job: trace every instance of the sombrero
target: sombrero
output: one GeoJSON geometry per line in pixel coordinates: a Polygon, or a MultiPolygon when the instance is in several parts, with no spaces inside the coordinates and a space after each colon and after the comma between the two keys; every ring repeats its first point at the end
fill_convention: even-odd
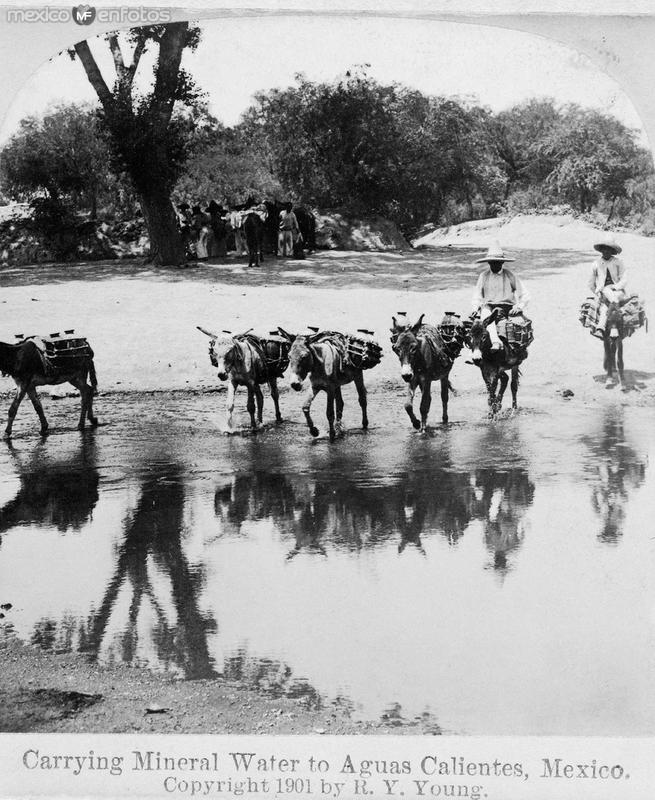
{"type": "Polygon", "coordinates": [[[510,257],[505,256],[503,251],[499,244],[497,243],[489,247],[487,253],[484,257],[477,259],[475,263],[480,263],[494,261],[511,262],[516,260],[510,257]]]}
{"type": "Polygon", "coordinates": [[[618,245],[612,236],[608,235],[598,242],[593,245],[597,251],[602,252],[602,248],[608,248],[614,250],[614,253],[617,254],[621,253],[622,249],[620,245],[618,245]]]}

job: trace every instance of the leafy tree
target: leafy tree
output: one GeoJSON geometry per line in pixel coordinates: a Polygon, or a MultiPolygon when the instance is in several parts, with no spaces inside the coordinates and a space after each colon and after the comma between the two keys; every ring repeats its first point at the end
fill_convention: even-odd
{"type": "Polygon", "coordinates": [[[283,191],[281,185],[269,167],[269,155],[261,141],[251,139],[241,127],[225,128],[215,120],[208,119],[207,124],[194,134],[188,148],[189,156],[184,170],[175,187],[175,195],[180,199],[202,201],[213,199],[230,204],[238,204],[250,196],[258,197],[281,198],[283,191]]]}
{"type": "Polygon", "coordinates": [[[91,210],[91,217],[95,219],[98,203],[117,191],[116,180],[106,169],[109,147],[104,132],[92,108],[84,105],[68,105],[59,107],[41,117],[32,116],[22,120],[18,131],[2,150],[0,163],[3,187],[17,200],[30,200],[37,196],[47,195],[55,202],[67,201],[74,208],[91,210]]]}
{"type": "Polygon", "coordinates": [[[115,80],[111,89],[106,82],[86,41],[79,42],[71,52],[71,57],[79,59],[101,105],[101,118],[110,136],[114,158],[114,168],[128,173],[139,199],[150,238],[152,260],[158,264],[180,264],[184,259],[184,250],[171,200],[171,193],[185,162],[188,122],[182,114],[174,114],[176,104],[191,109],[199,103],[200,95],[190,77],[180,65],[184,49],[196,49],[200,36],[199,29],[189,26],[188,21],[159,26],[150,26],[134,29],[121,38],[115,32],[104,37],[113,57],[115,80]],[[152,85],[149,92],[139,93],[133,84],[144,52],[154,48],[157,52],[152,85]],[[130,60],[126,58],[131,49],[130,60]]]}
{"type": "Polygon", "coordinates": [[[438,219],[448,199],[457,195],[473,214],[473,201],[484,193],[497,194],[498,170],[487,162],[492,158],[485,126],[490,113],[477,107],[469,108],[454,100],[428,97],[399,85],[383,86],[372,79],[360,68],[329,84],[312,83],[298,74],[295,86],[257,95],[255,104],[244,117],[243,129],[251,140],[260,142],[260,151],[269,153],[272,172],[278,176],[285,190],[303,201],[330,208],[345,207],[353,212],[378,213],[392,218],[409,232],[428,218],[438,219]]]}
{"type": "Polygon", "coordinates": [[[636,145],[634,133],[613,117],[596,111],[572,105],[565,109],[559,124],[539,146],[540,150],[554,162],[554,167],[546,180],[546,184],[554,188],[558,196],[566,200],[581,212],[590,211],[603,196],[613,201],[627,195],[628,182],[636,178],[643,166],[642,150],[636,145]]]}
{"type": "Polygon", "coordinates": [[[522,189],[542,184],[555,167],[555,153],[550,149],[542,146],[545,142],[550,141],[561,124],[561,114],[552,99],[532,99],[496,115],[491,122],[491,134],[499,165],[506,178],[504,194],[505,200],[516,187],[522,189]]]}

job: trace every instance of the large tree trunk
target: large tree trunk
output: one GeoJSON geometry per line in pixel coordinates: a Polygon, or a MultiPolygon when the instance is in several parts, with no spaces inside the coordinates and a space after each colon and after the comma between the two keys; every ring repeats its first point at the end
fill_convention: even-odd
{"type": "Polygon", "coordinates": [[[181,265],[185,260],[185,249],[178,229],[176,217],[171,200],[165,192],[155,188],[151,191],[140,193],[140,203],[150,240],[150,259],[155,265],[160,266],[181,265]]]}

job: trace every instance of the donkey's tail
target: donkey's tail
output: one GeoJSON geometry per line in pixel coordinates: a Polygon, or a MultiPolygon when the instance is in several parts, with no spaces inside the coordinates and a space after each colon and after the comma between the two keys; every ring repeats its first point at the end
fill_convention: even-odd
{"type": "Polygon", "coordinates": [[[448,381],[448,387],[449,391],[454,395],[452,396],[457,396],[457,391],[450,381],[448,381]]]}
{"type": "Polygon", "coordinates": [[[93,391],[93,395],[97,395],[98,393],[97,387],[98,385],[96,372],[93,357],[91,357],[89,361],[89,378],[91,386],[93,391]]]}

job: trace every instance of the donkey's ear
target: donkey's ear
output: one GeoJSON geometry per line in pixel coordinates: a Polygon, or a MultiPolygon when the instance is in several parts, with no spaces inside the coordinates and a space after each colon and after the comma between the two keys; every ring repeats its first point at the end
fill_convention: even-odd
{"type": "Polygon", "coordinates": [[[423,323],[424,314],[421,314],[421,315],[418,320],[414,325],[412,325],[411,329],[414,334],[416,334],[423,323]]]}
{"type": "Polygon", "coordinates": [[[277,330],[281,336],[291,342],[296,338],[294,335],[290,334],[280,327],[278,326],[277,330]]]}
{"type": "Polygon", "coordinates": [[[395,316],[392,316],[392,322],[393,326],[391,330],[393,333],[397,328],[397,320],[395,316]]]}

